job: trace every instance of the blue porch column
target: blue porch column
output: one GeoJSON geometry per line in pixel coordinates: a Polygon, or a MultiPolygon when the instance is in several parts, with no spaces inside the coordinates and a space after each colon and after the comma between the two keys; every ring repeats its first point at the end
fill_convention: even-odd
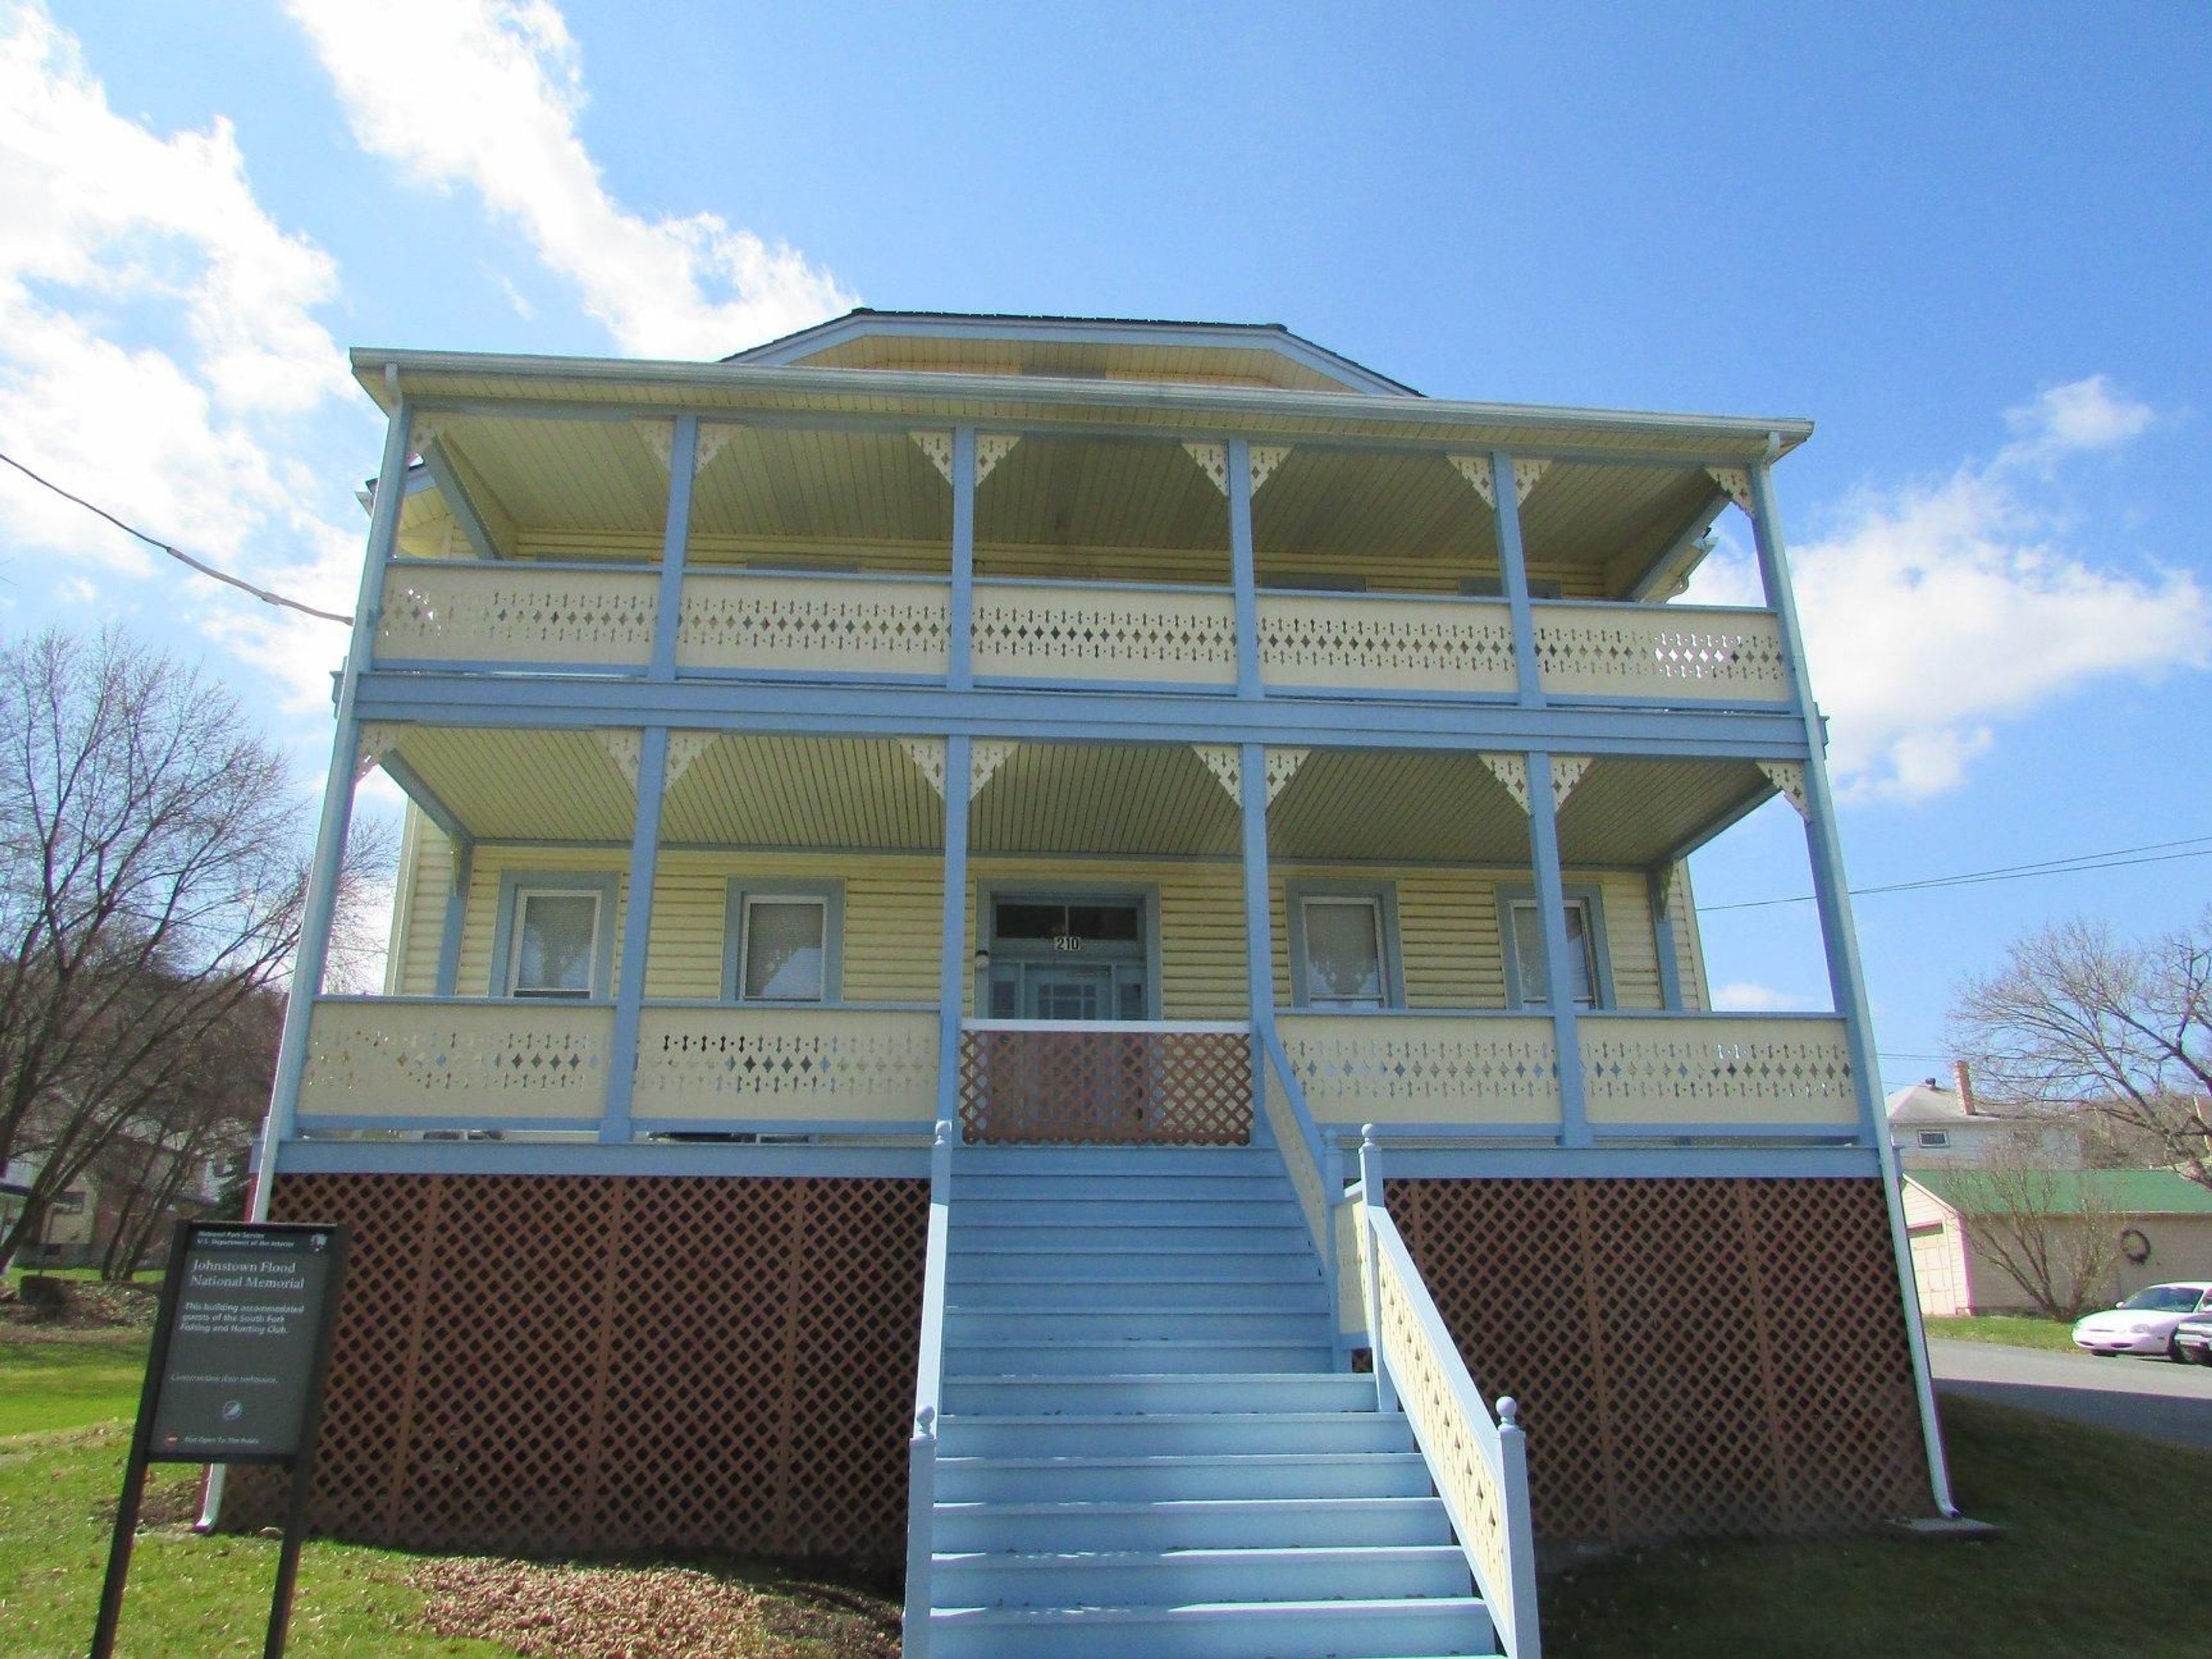
{"type": "Polygon", "coordinates": [[[1768,468],[1763,462],[1749,467],[1753,534],[1763,587],[1790,672],[1793,698],[1804,723],[1808,753],[1804,769],[1806,836],[1833,1004],[1843,1020],[1859,1100],[1862,1130],[1874,1143],[1881,1171],[1934,1498],[1945,1514],[1955,1514],[1936,1406],[1901,1195],[1900,1179],[1879,1087],[1880,1073],[1848,896],[1849,892],[1825,759],[1825,733],[1812,689],[1768,468]]]}
{"type": "Polygon", "coordinates": [[[671,450],[669,495],[665,515],[655,630],[647,676],[650,681],[666,684],[675,679],[682,595],[696,462],[699,423],[696,416],[685,415],[675,418],[671,450]]]}
{"type": "MultiPolygon", "coordinates": [[[[355,708],[358,677],[371,658],[387,564],[393,556],[405,489],[411,412],[406,398],[395,395],[374,488],[363,572],[356,599],[351,637],[339,680],[334,738],[306,891],[289,997],[287,1000],[269,1110],[264,1123],[250,1219],[266,1218],[279,1146],[293,1132],[311,1031],[313,1003],[324,976],[345,846],[349,831],[361,730],[355,708]]],[[[397,395],[397,370],[386,368],[386,386],[397,395]]]]}
{"type": "Polygon", "coordinates": [[[971,739],[963,734],[947,738],[945,774],[944,884],[940,944],[939,1064],[937,1118],[939,1126],[957,1125],[959,1054],[965,989],[969,979],[965,925],[968,874],[969,781],[971,772],[971,739]]]}
{"type": "Polygon", "coordinates": [[[1225,486],[1230,514],[1231,568],[1237,648],[1237,695],[1242,699],[1257,699],[1264,694],[1261,682],[1255,546],[1252,523],[1250,448],[1249,440],[1237,438],[1227,441],[1225,486]]]}
{"type": "Polygon", "coordinates": [[[1544,944],[1546,987],[1553,1023],[1562,1117],[1561,1144],[1571,1147],[1590,1146],[1593,1139],[1587,1119],[1574,979],[1571,970],[1563,878],[1558,842],[1550,754],[1534,750],[1526,757],[1534,883],[1544,944]]]}
{"type": "Polygon", "coordinates": [[[973,616],[977,430],[969,424],[954,429],[952,449],[952,536],[948,650],[948,684],[951,690],[968,690],[973,686],[973,616]]]}
{"type": "Polygon", "coordinates": [[[607,1084],[599,1138],[603,1142],[626,1143],[632,1139],[631,1114],[647,958],[669,735],[665,726],[647,727],[641,733],[636,808],[623,913],[621,957],[616,991],[614,1026],[609,1050],[607,1084]]]}
{"type": "Polygon", "coordinates": [[[1256,744],[1241,744],[1239,769],[1243,881],[1255,1091],[1254,1139],[1255,1145],[1270,1140],[1271,1129],[1262,1109],[1268,1060],[1265,1038],[1273,1025],[1274,1008],[1272,958],[1271,890],[1268,861],[1265,746],[1256,744]]]}
{"type": "Polygon", "coordinates": [[[1527,576],[1513,460],[1510,453],[1499,449],[1490,455],[1497,546],[1500,567],[1501,585],[1509,605],[1514,641],[1519,705],[1527,708],[1545,706],[1527,576]]]}
{"type": "Polygon", "coordinates": [[[468,902],[473,878],[474,840],[462,836],[452,842],[453,863],[441,932],[434,993],[440,998],[453,998],[457,992],[459,963],[468,902]]]}

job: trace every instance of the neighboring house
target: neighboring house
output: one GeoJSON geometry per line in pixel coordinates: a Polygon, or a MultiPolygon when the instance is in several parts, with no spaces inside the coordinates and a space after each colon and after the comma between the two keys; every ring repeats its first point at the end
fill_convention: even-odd
{"type": "MultiPolygon", "coordinates": [[[[358,351],[358,380],[392,418],[347,674],[301,983],[319,981],[333,869],[359,775],[379,764],[410,799],[385,994],[295,999],[260,1166],[271,1214],[351,1222],[358,1237],[315,1507],[326,1531],[411,1545],[897,1557],[907,1548],[908,1455],[981,1502],[1186,1489],[1297,1498],[1326,1538],[1334,1469],[1361,1490],[1481,1492],[1478,1473],[1350,1468],[1413,1447],[1351,1364],[1370,1347],[1354,1241],[1382,1221],[1337,1203],[1369,1123],[1410,1267],[1385,1256],[1384,1314],[1432,1295],[1482,1396],[1519,1399],[1538,1530],[1554,1539],[1853,1525],[1943,1501],[1863,1000],[1847,929],[1827,942],[1835,1016],[1714,1013],[1685,857],[1778,793],[1803,815],[1816,881],[1841,905],[1835,830],[1766,472],[1808,425],[1431,400],[1280,328],[860,313],[717,364],[358,351]],[[1735,610],[1664,605],[1732,504],[1748,516],[1767,599],[1735,610]],[[951,1218],[931,1261],[932,1190],[951,1218]]],[[[1144,1601],[1155,1578],[1085,1579],[1023,1556],[986,1508],[911,1520],[948,1643],[1001,1602],[1144,1601]]],[[[1416,1600],[1456,1571],[1411,1556],[1222,1567],[1196,1599],[1416,1600]]],[[[1452,1441],[1504,1467],[1486,1404],[1452,1441]]],[[[1414,1367],[1419,1321],[1383,1339],[1387,1370],[1414,1367]]],[[[1116,1650],[1173,1650],[1134,1613],[1116,1650]]]]}
{"type": "MultiPolygon", "coordinates": [[[[21,1267],[83,1266],[93,1257],[102,1196],[98,1182],[83,1175],[48,1201],[33,1236],[21,1247],[12,1265],[21,1267]]],[[[19,1218],[40,1167],[38,1160],[26,1158],[15,1160],[0,1171],[0,1229],[11,1228],[19,1218]]]]}
{"type": "MultiPolygon", "coordinates": [[[[2163,1168],[2057,1171],[2036,1189],[2061,1237],[2081,1224],[2084,1210],[2109,1216],[2121,1248],[2092,1305],[2118,1300],[2147,1285],[2171,1280],[2212,1279],[2212,1192],[2163,1168]]],[[[1971,1170],[1914,1171],[1905,1178],[1905,1208],[1923,1315],[1933,1316],[2032,1311],[2033,1299],[1966,1224],[1977,1214],[2008,1217],[2020,1206],[1998,1201],[1987,1178],[1971,1170]]]]}
{"type": "Polygon", "coordinates": [[[2077,1168],[2084,1162],[2080,1133],[2074,1127],[1993,1109],[1977,1097],[1967,1064],[1956,1061],[1951,1087],[1944,1088],[1932,1077],[1889,1095],[1886,1110],[1899,1164],[1907,1170],[1936,1170],[1985,1165],[1993,1160],[2022,1159],[2045,1169],[2077,1168]]]}

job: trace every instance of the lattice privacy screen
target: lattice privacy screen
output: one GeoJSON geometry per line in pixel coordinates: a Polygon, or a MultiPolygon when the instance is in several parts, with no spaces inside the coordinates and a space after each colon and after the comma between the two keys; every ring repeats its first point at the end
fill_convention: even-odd
{"type": "Polygon", "coordinates": [[[1624,1179],[1613,1180],[1389,1180],[1388,1206],[1481,1392],[1516,1397],[1529,1437],[1532,1503],[1541,1537],[1625,1539],[1812,1530],[1933,1512],[1897,1276],[1880,1183],[1868,1179],[1624,1179]]]}
{"type": "Polygon", "coordinates": [[[960,1119],[966,1142],[1209,1145],[1248,1145],[1254,1115],[1251,1040],[1242,1032],[970,1031],[963,1034],[960,1050],[960,1119]]]}
{"type": "MultiPolygon", "coordinates": [[[[927,1216],[927,1182],[890,1179],[346,1176],[281,1176],[271,1218],[350,1222],[355,1239],[338,1328],[311,1517],[322,1533],[386,1547],[589,1553],[680,1550],[889,1563],[903,1553],[906,1419],[911,1405],[927,1216]]],[[[224,1523],[251,1528],[274,1518],[282,1477],[239,1470],[224,1523]]]]}

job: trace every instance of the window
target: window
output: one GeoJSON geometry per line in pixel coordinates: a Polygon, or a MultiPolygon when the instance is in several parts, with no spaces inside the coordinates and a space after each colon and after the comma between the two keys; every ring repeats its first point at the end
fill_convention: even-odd
{"type": "Polygon", "coordinates": [[[724,994],[732,1000],[747,1003],[823,1006],[842,1001],[842,884],[750,882],[742,878],[730,884],[724,994]]]}
{"type": "Polygon", "coordinates": [[[58,1215],[78,1215],[84,1212],[87,1194],[82,1190],[68,1190],[55,1194],[49,1201],[50,1212],[58,1215]]]}
{"type": "Polygon", "coordinates": [[[1948,1147],[1951,1142],[1948,1130],[1923,1130],[1917,1133],[1918,1145],[1923,1148],[1937,1149],[1948,1147]]]}
{"type": "MultiPolygon", "coordinates": [[[[1501,574],[1487,574],[1462,578],[1460,587],[1461,595],[1469,597],[1504,598],[1501,574]]],[[[1562,580],[1558,579],[1530,577],[1525,580],[1531,601],[1559,600],[1565,598],[1562,580]]]]}
{"type": "MultiPolygon", "coordinates": [[[[1601,1008],[1611,1004],[1601,908],[1595,889],[1568,891],[1564,907],[1570,974],[1575,1006],[1581,1008],[1601,1008]]],[[[1501,895],[1504,903],[1510,993],[1515,1003],[1524,1007],[1546,1007],[1549,1002],[1540,913],[1533,895],[1523,890],[1517,895],[1501,895]]]]}
{"type": "Polygon", "coordinates": [[[508,991],[514,997],[589,999],[599,988],[594,982],[600,903],[598,893],[527,890],[519,890],[508,991]]]}
{"type": "Polygon", "coordinates": [[[1292,885],[1286,893],[1291,937],[1292,1001],[1295,1006],[1335,1011],[1379,1010],[1403,1003],[1397,972],[1395,895],[1388,888],[1292,885]]]}
{"type": "Polygon", "coordinates": [[[584,1001],[605,1000],[611,995],[616,907],[621,877],[613,872],[508,871],[502,873],[488,992],[495,997],[584,1001]]]}

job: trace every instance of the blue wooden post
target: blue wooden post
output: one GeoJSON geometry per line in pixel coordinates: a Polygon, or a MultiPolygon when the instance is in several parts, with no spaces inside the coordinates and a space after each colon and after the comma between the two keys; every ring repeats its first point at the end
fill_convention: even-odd
{"type": "Polygon", "coordinates": [[[606,1091],[599,1136],[602,1142],[627,1143],[632,1139],[631,1109],[637,1060],[668,744],[668,730],[664,726],[646,728],[641,734],[636,809],[625,903],[606,1091]]]}
{"type": "Polygon", "coordinates": [[[1540,708],[1545,705],[1526,571],[1524,550],[1518,512],[1519,498],[1510,453],[1500,449],[1490,456],[1497,542],[1502,586],[1509,604],[1515,647],[1519,705],[1525,708],[1540,708]]]}
{"type": "Polygon", "coordinates": [[[1671,906],[1674,882],[1682,879],[1679,869],[1671,863],[1647,872],[1647,902],[1651,917],[1662,1008],[1680,1012],[1684,1006],[1679,962],[1677,933],[1671,906]]]}
{"type": "Polygon", "coordinates": [[[1263,1109],[1268,1056],[1266,1038],[1273,1028],[1274,1014],[1272,960],[1271,890],[1268,861],[1265,747],[1247,743],[1240,747],[1240,799],[1243,879],[1248,969],[1248,1002],[1252,1030],[1253,1075],[1255,1090],[1254,1133],[1255,1144],[1267,1140],[1273,1133],[1263,1109]]]}
{"type": "Polygon", "coordinates": [[[1803,720],[1808,750],[1804,770],[1807,842],[1834,1007],[1843,1019],[1859,1099],[1862,1133],[1872,1140],[1881,1170],[1934,1498],[1944,1514],[1956,1514],[1939,1426],[1901,1196],[1900,1178],[1879,1087],[1880,1073],[1849,902],[1849,888],[1834,818],[1832,793],[1825,763],[1825,735],[1813,693],[1768,468],[1762,463],[1749,467],[1754,540],[1764,591],[1790,672],[1794,702],[1803,720]]]}
{"type": "Polygon", "coordinates": [[[459,961],[473,875],[474,839],[461,837],[453,840],[453,863],[451,884],[444,915],[434,994],[443,999],[456,995],[459,961]]]}
{"type": "Polygon", "coordinates": [[[945,775],[944,888],[940,950],[940,1004],[939,1068],[937,1117],[939,1126],[957,1124],[959,1055],[965,988],[969,980],[965,921],[968,874],[969,781],[971,771],[971,739],[963,734],[947,738],[945,775]]]}
{"type": "Polygon", "coordinates": [[[672,443],[669,495],[665,517],[655,629],[648,671],[649,680],[665,684],[675,679],[681,617],[681,605],[697,452],[698,422],[696,416],[686,414],[675,418],[672,443]]]}
{"type": "Polygon", "coordinates": [[[355,709],[358,678],[371,659],[386,568],[393,555],[405,489],[411,412],[406,398],[398,395],[396,368],[386,368],[386,386],[395,395],[374,494],[366,555],[349,645],[339,680],[334,738],[303,907],[290,994],[287,1000],[269,1110],[264,1124],[250,1219],[266,1219],[280,1146],[292,1133],[310,1037],[313,1002],[324,976],[351,813],[361,730],[355,709]]]}
{"type": "Polygon", "coordinates": [[[952,491],[953,514],[948,649],[948,684],[952,690],[967,690],[973,686],[973,617],[976,447],[976,429],[970,425],[955,428],[952,447],[952,491]]]}
{"type": "Polygon", "coordinates": [[[1238,438],[1227,441],[1225,485],[1230,513],[1231,568],[1237,657],[1237,694],[1240,698],[1255,699],[1265,695],[1261,675],[1255,548],[1251,514],[1251,472],[1249,440],[1238,438]]]}
{"type": "Polygon", "coordinates": [[[1550,754],[1534,750],[1527,755],[1532,864],[1544,945],[1546,981],[1553,1026],[1562,1122],[1562,1144],[1583,1148],[1593,1144],[1586,1112],[1575,994],[1565,926],[1565,903],[1559,849],[1550,754]]]}

